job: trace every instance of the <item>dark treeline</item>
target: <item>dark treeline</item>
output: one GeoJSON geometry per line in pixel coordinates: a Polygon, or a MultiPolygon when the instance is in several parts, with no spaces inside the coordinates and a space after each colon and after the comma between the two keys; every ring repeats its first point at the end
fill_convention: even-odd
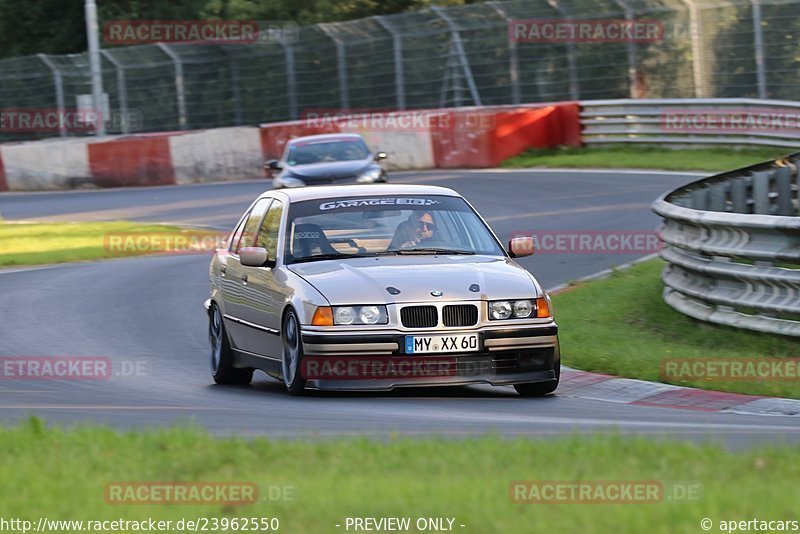
{"type": "MultiPolygon", "coordinates": [[[[97,0],[100,26],[104,21],[129,19],[150,20],[192,20],[196,19],[292,21],[301,25],[355,19],[375,15],[381,15],[421,9],[433,3],[444,5],[472,3],[468,0],[435,1],[431,0],[97,0]]],[[[38,53],[57,54],[79,53],[86,50],[86,38],[83,0],[0,0],[0,57],[11,57],[38,53]]]]}

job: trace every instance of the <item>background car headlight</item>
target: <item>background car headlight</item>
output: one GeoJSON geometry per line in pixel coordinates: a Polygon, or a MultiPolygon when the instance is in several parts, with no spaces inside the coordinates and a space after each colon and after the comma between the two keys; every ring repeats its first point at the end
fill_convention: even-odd
{"type": "Polygon", "coordinates": [[[364,183],[374,182],[380,179],[381,173],[381,169],[377,168],[371,169],[363,173],[357,178],[357,182],[364,183]]]}
{"type": "Polygon", "coordinates": [[[305,182],[297,178],[289,176],[279,177],[278,180],[284,187],[301,187],[306,186],[305,182]]]}
{"type": "Polygon", "coordinates": [[[489,315],[491,320],[519,319],[532,318],[546,318],[551,316],[549,301],[546,297],[534,299],[523,299],[507,301],[494,301],[489,303],[489,315]]]}
{"type": "Polygon", "coordinates": [[[367,305],[365,306],[338,306],[333,308],[333,321],[334,325],[359,325],[388,324],[388,314],[385,306],[367,305]]]}

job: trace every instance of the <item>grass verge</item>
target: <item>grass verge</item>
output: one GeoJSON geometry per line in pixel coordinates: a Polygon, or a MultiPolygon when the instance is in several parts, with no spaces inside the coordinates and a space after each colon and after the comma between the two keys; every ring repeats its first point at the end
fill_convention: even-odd
{"type": "Polygon", "coordinates": [[[44,428],[39,420],[33,419],[14,428],[0,430],[0,462],[7,467],[0,483],[0,517],[15,517],[37,522],[38,518],[77,520],[216,518],[278,517],[281,532],[298,533],[343,532],[346,517],[454,517],[453,531],[467,533],[594,532],[699,532],[702,518],[713,519],[715,532],[721,520],[780,519],[796,520],[796,481],[800,479],[799,446],[772,446],[732,453],[720,445],[624,438],[611,435],[578,436],[553,440],[504,439],[487,437],[454,441],[439,439],[373,441],[364,439],[333,441],[270,441],[263,439],[217,439],[200,430],[189,428],[127,433],[89,427],[66,430],[44,428]],[[108,504],[105,495],[106,486],[124,481],[230,481],[255,483],[260,489],[260,503],[242,506],[210,504],[194,505],[108,504]],[[664,485],[659,502],[628,504],[519,504],[511,502],[509,490],[512,481],[648,481],[664,485]],[[291,499],[270,500],[270,487],[291,488],[291,499]],[[685,498],[679,489],[690,488],[691,494],[685,498]]]}
{"type": "Polygon", "coordinates": [[[188,252],[191,248],[200,244],[208,245],[208,239],[212,239],[217,235],[211,231],[184,229],[174,226],[126,222],[44,223],[11,223],[0,221],[0,266],[36,265],[133,256],[168,251],[188,252]]]}
{"type": "Polygon", "coordinates": [[[789,153],[792,149],[784,148],[742,148],[720,147],[697,149],[669,149],[644,146],[611,145],[577,148],[566,147],[542,150],[531,150],[503,162],[501,167],[512,168],[547,167],[576,168],[631,168],[677,170],[722,171],[738,168],[766,161],[789,153]]]}
{"type": "MultiPolygon", "coordinates": [[[[800,357],[800,347],[796,339],[717,326],[692,319],[670,308],[662,300],[662,283],[658,275],[665,264],[662,260],[656,259],[613,273],[609,278],[580,284],[569,290],[553,297],[556,316],[559,326],[563,361],[566,365],[589,371],[600,372],[652,381],[665,381],[661,371],[662,362],[677,359],[744,359],[800,357]]],[[[708,380],[703,378],[670,382],[687,386],[748,394],[800,398],[798,380],[708,380]]]]}

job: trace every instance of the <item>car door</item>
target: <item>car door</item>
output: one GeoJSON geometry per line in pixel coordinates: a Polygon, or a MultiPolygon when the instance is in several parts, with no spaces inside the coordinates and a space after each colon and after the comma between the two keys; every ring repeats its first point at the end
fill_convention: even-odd
{"type": "Polygon", "coordinates": [[[251,329],[243,320],[246,298],[245,294],[247,274],[250,268],[240,265],[239,251],[242,247],[253,246],[260,225],[272,201],[271,197],[257,200],[232,237],[228,254],[220,258],[219,277],[219,284],[224,300],[223,312],[225,325],[232,343],[235,348],[246,350],[248,345],[247,341],[251,329]]]}
{"type": "MultiPolygon", "coordinates": [[[[272,266],[247,268],[247,283],[245,287],[245,306],[243,319],[256,327],[249,329],[247,342],[249,351],[268,357],[276,359],[280,358],[282,349],[280,334],[281,326],[281,315],[288,291],[284,274],[272,266]]],[[[266,248],[268,259],[273,262],[277,259],[284,209],[283,203],[276,199],[271,205],[258,232],[254,246],[266,248]]]]}

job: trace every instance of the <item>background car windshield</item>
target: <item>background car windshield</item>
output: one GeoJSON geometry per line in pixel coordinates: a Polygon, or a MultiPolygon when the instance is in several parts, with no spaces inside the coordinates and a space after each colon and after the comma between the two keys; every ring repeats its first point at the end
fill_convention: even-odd
{"type": "Polygon", "coordinates": [[[504,255],[503,251],[487,227],[465,201],[459,197],[436,196],[378,196],[357,198],[325,199],[295,203],[290,207],[285,254],[286,262],[310,261],[317,257],[327,258],[331,255],[368,255],[433,248],[468,253],[491,255],[504,255]]]}
{"type": "Polygon", "coordinates": [[[287,163],[292,166],[337,161],[354,161],[368,158],[370,154],[369,150],[363,141],[359,139],[343,140],[324,142],[301,143],[290,147],[286,159],[287,163]]]}

